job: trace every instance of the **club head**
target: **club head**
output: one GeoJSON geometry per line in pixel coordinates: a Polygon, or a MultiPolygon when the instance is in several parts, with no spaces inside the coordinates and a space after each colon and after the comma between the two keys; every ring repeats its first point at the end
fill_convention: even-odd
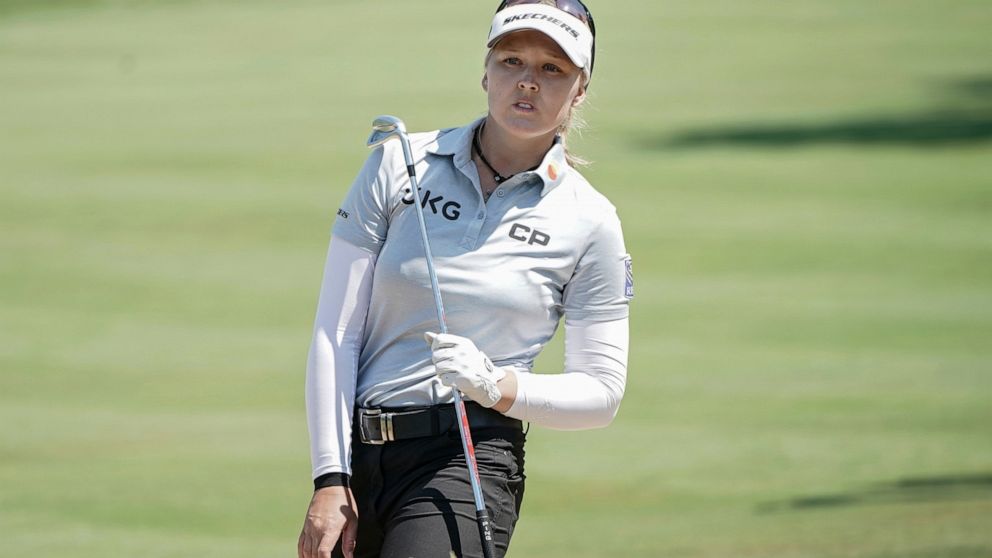
{"type": "Polygon", "coordinates": [[[372,132],[367,141],[367,147],[372,148],[376,147],[384,143],[390,139],[406,132],[404,124],[402,120],[396,117],[388,115],[382,115],[374,119],[372,127],[372,132]]]}

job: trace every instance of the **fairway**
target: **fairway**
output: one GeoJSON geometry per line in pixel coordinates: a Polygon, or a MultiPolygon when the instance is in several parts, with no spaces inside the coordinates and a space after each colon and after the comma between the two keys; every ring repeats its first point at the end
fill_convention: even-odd
{"type": "MultiPolygon", "coordinates": [[[[619,416],[609,429],[581,432],[529,431],[526,499],[508,556],[551,558],[636,557],[721,558],[992,558],[992,4],[980,1],[651,2],[589,0],[599,34],[584,133],[572,147],[594,163],[583,172],[618,208],[634,270],[629,381],[619,416]]],[[[339,202],[364,159],[371,120],[380,113],[396,114],[412,132],[461,125],[486,113],[486,98],[480,86],[486,31],[497,2],[145,0],[0,1],[0,557],[292,557],[311,490],[303,376],[328,236],[339,202]]],[[[563,349],[559,338],[540,358],[538,371],[560,371],[563,349]]]]}

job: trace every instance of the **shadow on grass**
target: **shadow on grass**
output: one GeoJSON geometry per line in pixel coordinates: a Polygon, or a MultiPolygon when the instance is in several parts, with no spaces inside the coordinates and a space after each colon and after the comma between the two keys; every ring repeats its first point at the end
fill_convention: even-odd
{"type": "Polygon", "coordinates": [[[951,475],[931,477],[904,478],[893,482],[871,485],[861,490],[843,493],[798,496],[789,500],[760,503],[756,508],[756,513],[774,513],[851,506],[969,500],[992,498],[992,474],[977,474],[973,475],[951,475]]]}
{"type": "Polygon", "coordinates": [[[651,149],[685,149],[715,147],[769,147],[774,148],[797,147],[820,144],[898,145],[921,148],[968,145],[992,141],[992,77],[984,76],[952,82],[940,87],[950,98],[945,105],[924,112],[881,117],[848,119],[820,124],[770,123],[686,130],[664,137],[647,138],[641,143],[651,149]]]}

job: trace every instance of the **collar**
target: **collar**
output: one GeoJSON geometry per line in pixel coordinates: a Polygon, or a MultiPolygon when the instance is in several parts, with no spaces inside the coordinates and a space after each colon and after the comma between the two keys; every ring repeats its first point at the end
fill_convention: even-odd
{"type": "Polygon", "coordinates": [[[565,155],[565,150],[560,136],[556,136],[554,143],[550,150],[546,154],[539,167],[531,173],[540,176],[544,184],[541,194],[542,197],[546,196],[549,192],[560,184],[564,179],[564,175],[570,170],[565,155]]]}
{"type": "MultiPolygon", "coordinates": [[[[472,137],[475,130],[484,121],[484,116],[463,127],[441,130],[433,141],[426,146],[426,151],[435,155],[448,156],[453,156],[454,163],[457,167],[461,168],[471,163],[472,137]]],[[[520,173],[516,176],[536,175],[542,180],[543,186],[541,193],[542,198],[560,184],[569,170],[560,136],[556,136],[553,145],[548,151],[540,164],[535,170],[520,173]]]]}

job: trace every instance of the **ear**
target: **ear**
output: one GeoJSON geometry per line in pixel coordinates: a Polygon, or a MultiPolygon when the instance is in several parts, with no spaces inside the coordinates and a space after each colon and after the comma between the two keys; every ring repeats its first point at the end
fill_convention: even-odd
{"type": "Polygon", "coordinates": [[[484,74],[482,78],[481,83],[482,89],[486,92],[488,92],[488,78],[487,74],[484,74]]]}
{"type": "Polygon", "coordinates": [[[584,84],[580,84],[577,92],[571,103],[571,107],[576,107],[582,104],[586,97],[586,88],[584,84]]]}

